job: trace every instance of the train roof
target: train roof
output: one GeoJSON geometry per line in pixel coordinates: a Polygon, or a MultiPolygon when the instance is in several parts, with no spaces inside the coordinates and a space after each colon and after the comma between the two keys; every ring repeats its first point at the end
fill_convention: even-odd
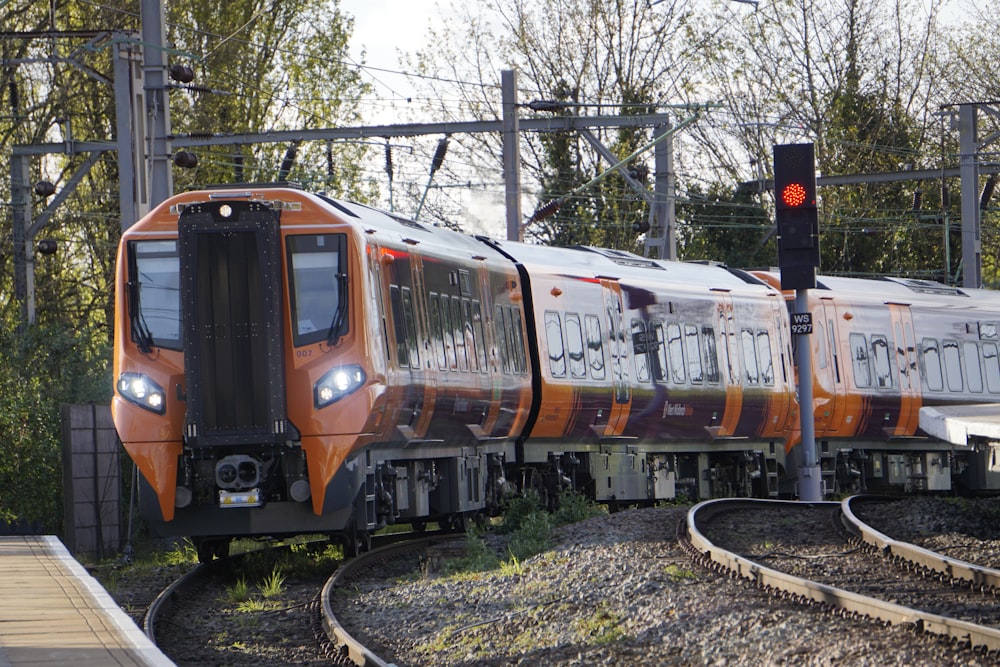
{"type": "Polygon", "coordinates": [[[422,252],[435,251],[446,254],[464,251],[476,255],[486,255],[499,251],[514,261],[525,265],[534,276],[546,273],[589,278],[610,278],[638,283],[667,283],[734,291],[749,288],[753,290],[774,291],[763,282],[745,271],[730,269],[719,263],[681,262],[649,259],[630,252],[586,246],[564,247],[543,246],[470,235],[436,225],[422,223],[358,203],[321,197],[324,201],[357,220],[362,225],[369,224],[398,241],[417,242],[422,252]]]}
{"type": "Polygon", "coordinates": [[[761,280],[744,271],[731,269],[719,263],[683,262],[650,259],[629,252],[588,246],[560,247],[541,246],[507,241],[493,241],[494,244],[535,274],[571,275],[586,278],[608,278],[639,283],[666,283],[734,291],[747,289],[765,291],[774,291],[761,280]]]}

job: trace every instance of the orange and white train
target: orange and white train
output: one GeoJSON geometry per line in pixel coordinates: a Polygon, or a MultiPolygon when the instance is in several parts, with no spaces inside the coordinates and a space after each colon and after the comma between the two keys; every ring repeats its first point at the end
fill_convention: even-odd
{"type": "MultiPolygon", "coordinates": [[[[569,485],[602,502],[636,503],[729,495],[793,497],[798,463],[799,415],[787,301],[773,272],[750,273],[714,264],[667,262],[595,247],[551,248],[475,237],[284,185],[243,184],[173,196],[123,233],[117,269],[113,415],[120,438],[140,472],[140,510],[158,534],[191,536],[204,559],[224,553],[232,537],[324,533],[341,538],[352,551],[364,547],[373,531],[389,523],[460,525],[467,517],[495,509],[505,495],[526,487],[550,497],[569,485]]],[[[923,281],[823,278],[811,294],[815,429],[826,491],[996,490],[1000,483],[977,448],[953,446],[920,432],[917,416],[920,406],[997,402],[1000,397],[1000,295],[923,281]]]]}

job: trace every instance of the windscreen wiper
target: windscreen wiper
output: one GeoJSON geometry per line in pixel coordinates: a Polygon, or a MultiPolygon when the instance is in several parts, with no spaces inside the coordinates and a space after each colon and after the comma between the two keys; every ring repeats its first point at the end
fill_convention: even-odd
{"type": "MultiPolygon", "coordinates": [[[[139,301],[139,291],[141,283],[137,280],[129,280],[127,284],[129,312],[132,336],[135,341],[140,352],[146,354],[151,353],[154,343],[152,335],[144,318],[139,301]]],[[[129,267],[129,274],[133,276],[137,275],[134,257],[130,256],[129,267]]]]}
{"type": "Polygon", "coordinates": [[[347,312],[348,304],[348,275],[345,273],[339,273],[335,276],[338,281],[338,304],[328,331],[327,344],[332,347],[335,346],[343,335],[342,331],[347,312]]]}

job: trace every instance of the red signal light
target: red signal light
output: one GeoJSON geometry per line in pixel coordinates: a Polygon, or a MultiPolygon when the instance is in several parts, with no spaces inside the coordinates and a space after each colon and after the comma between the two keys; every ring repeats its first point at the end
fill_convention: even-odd
{"type": "Polygon", "coordinates": [[[781,198],[784,204],[790,207],[796,207],[800,206],[805,202],[807,193],[805,188],[801,183],[794,182],[789,184],[781,191],[781,198]]]}

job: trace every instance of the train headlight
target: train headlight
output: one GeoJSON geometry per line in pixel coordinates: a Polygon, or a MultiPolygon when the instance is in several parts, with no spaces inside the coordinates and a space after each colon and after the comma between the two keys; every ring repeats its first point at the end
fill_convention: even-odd
{"type": "Polygon", "coordinates": [[[366,379],[366,375],[361,367],[356,365],[337,367],[325,374],[314,386],[314,404],[316,408],[322,408],[334,402],[355,391],[363,385],[366,379]]]}
{"type": "Polygon", "coordinates": [[[161,387],[154,381],[146,375],[137,373],[123,373],[118,378],[117,387],[118,393],[127,400],[141,407],[158,414],[163,414],[165,410],[165,394],[161,387]]]}

